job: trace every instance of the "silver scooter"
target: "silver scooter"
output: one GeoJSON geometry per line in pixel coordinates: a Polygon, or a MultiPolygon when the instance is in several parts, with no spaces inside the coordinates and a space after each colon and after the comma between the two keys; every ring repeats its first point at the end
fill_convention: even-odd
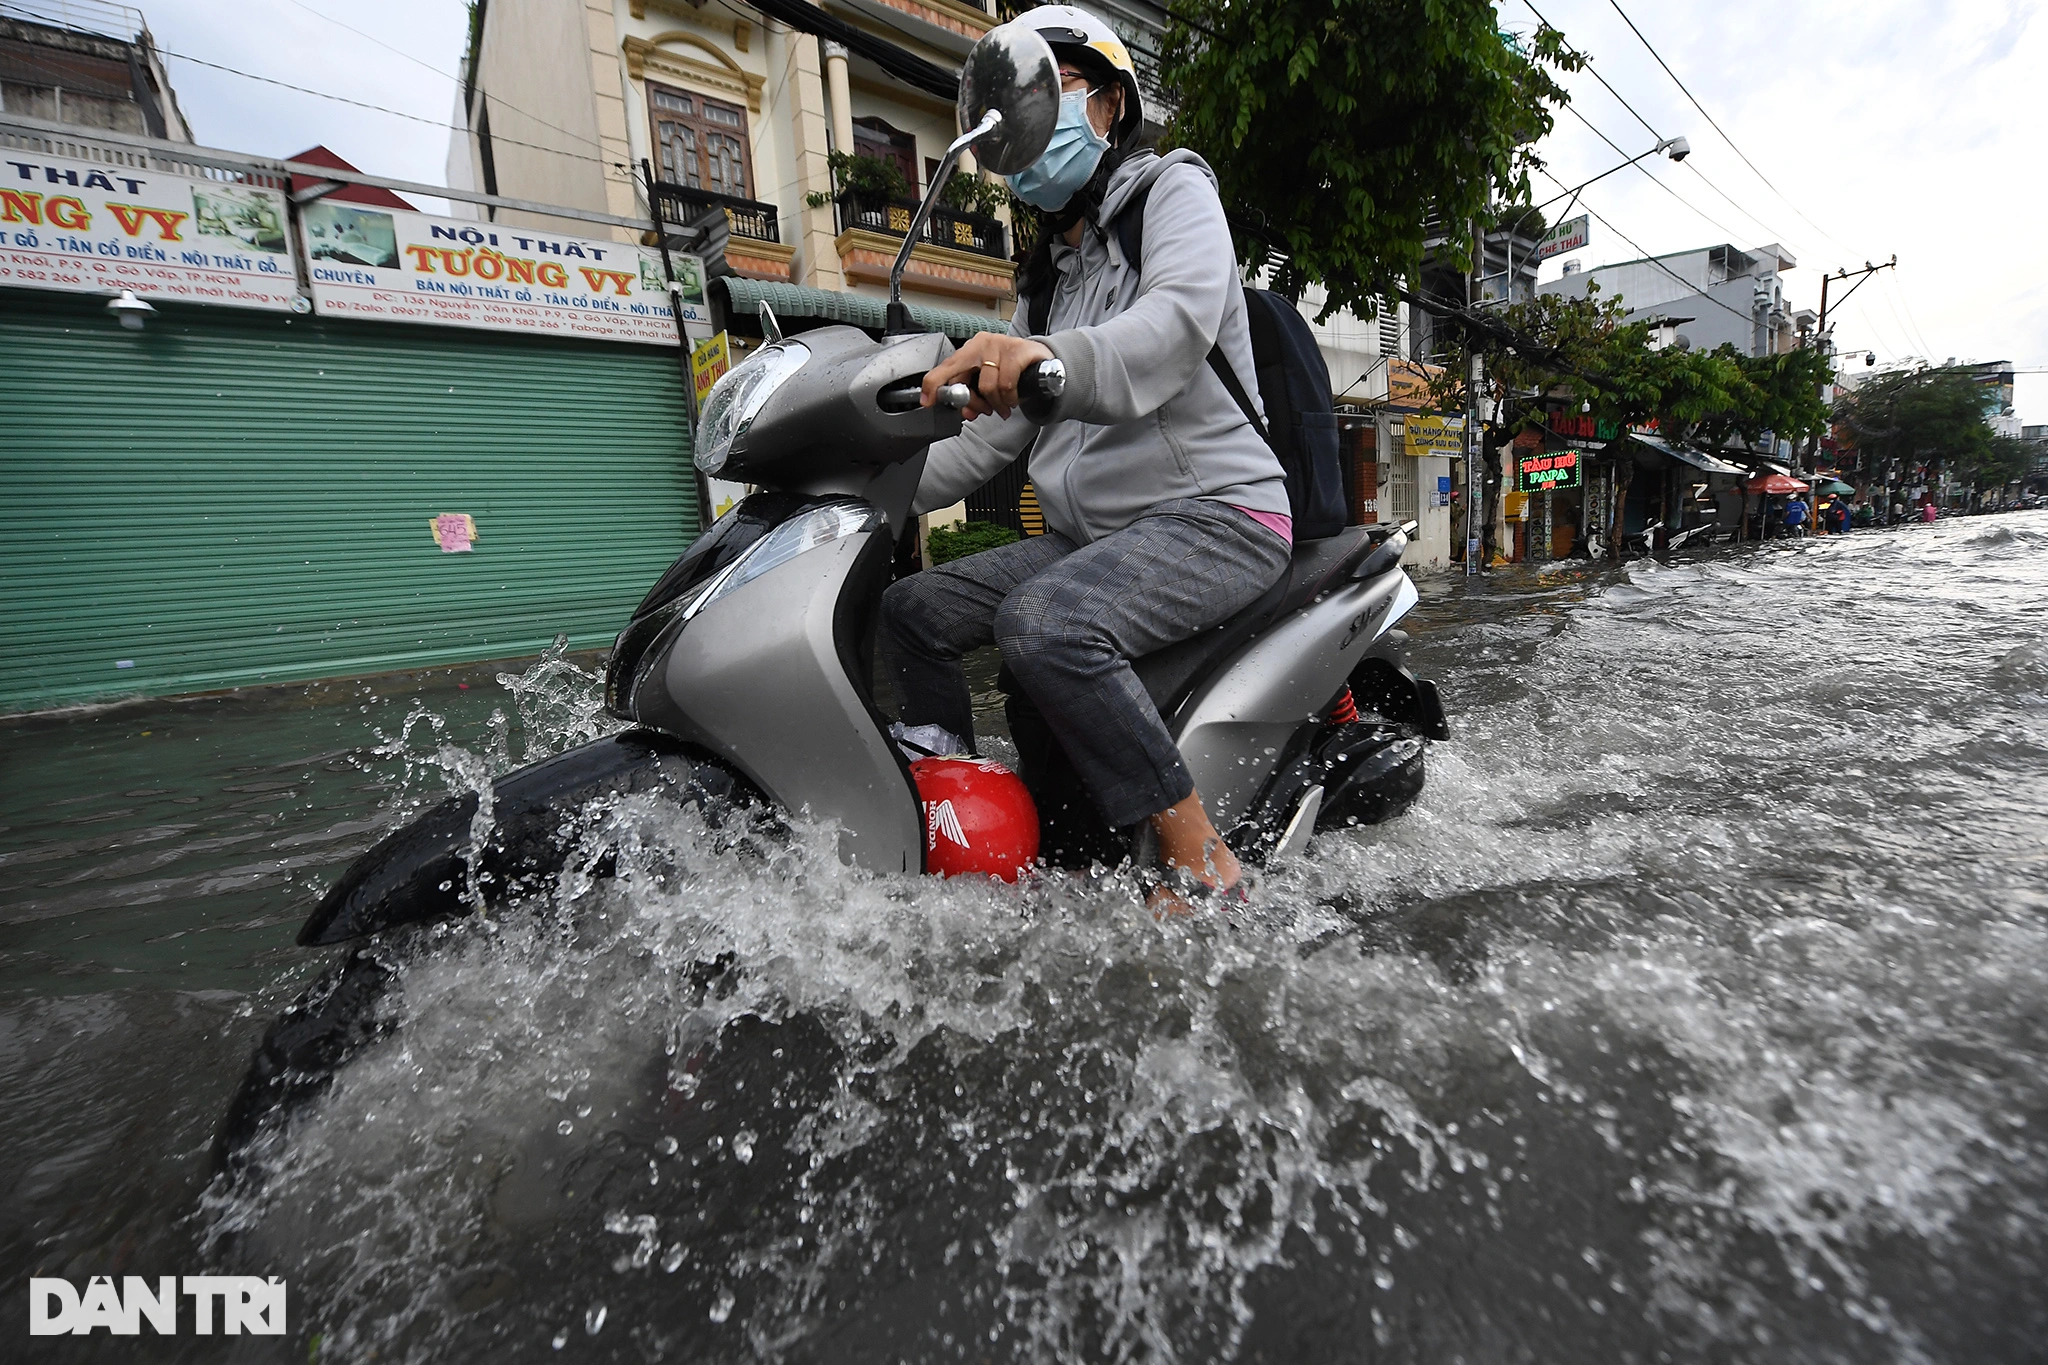
{"type": "MultiPolygon", "coordinates": [[[[352,943],[546,891],[579,844],[576,813],[610,795],[657,791],[717,813],[756,804],[836,822],[845,860],[882,873],[923,873],[928,825],[907,762],[874,698],[874,625],[931,443],[958,433],[970,390],[947,385],[932,408],[920,405],[922,378],[954,349],[944,336],[911,331],[899,278],[937,193],[965,147],[998,174],[1030,164],[1044,148],[1057,112],[1058,73],[1049,48],[1034,32],[1006,25],[989,32],[970,54],[962,81],[961,126],[907,234],[891,278],[891,333],[880,340],[839,325],[786,337],[764,307],[765,346],[722,378],[704,405],[695,453],[701,470],[758,488],[716,521],[656,583],[617,638],[606,668],[605,706],[635,727],[515,772],[493,784],[484,820],[479,793],[449,800],[370,849],[330,889],[298,936],[304,946],[352,943]]],[[[1230,621],[1134,663],[1176,740],[1213,821],[1253,861],[1300,851],[1314,832],[1389,819],[1420,793],[1426,740],[1448,736],[1437,689],[1404,668],[1387,637],[1418,595],[1399,565],[1413,526],[1356,528],[1296,546],[1288,574],[1230,621]]],[[[395,969],[375,944],[352,953],[272,1026],[231,1109],[218,1149],[224,1158],[295,1098],[315,1092],[376,1029],[374,1004],[395,969]]],[[[1069,866],[1147,858],[1140,832],[1105,827],[1028,698],[1012,687],[1008,709],[1023,776],[1041,810],[1046,861],[1069,866]]],[[[1063,384],[1056,362],[1040,362],[1022,380],[1026,415],[1045,409],[1063,384]]]]}

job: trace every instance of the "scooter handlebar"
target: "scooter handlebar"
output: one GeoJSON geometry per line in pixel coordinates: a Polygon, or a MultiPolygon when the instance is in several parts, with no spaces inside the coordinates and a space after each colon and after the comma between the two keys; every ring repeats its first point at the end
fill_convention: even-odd
{"type": "MultiPolygon", "coordinates": [[[[1057,357],[1033,362],[1020,373],[1018,387],[1020,406],[1028,420],[1041,424],[1049,417],[1054,406],[1065,390],[1066,374],[1063,363],[1057,357]]],[[[980,393],[981,370],[977,369],[965,381],[940,386],[936,395],[937,404],[958,409],[966,406],[972,396],[980,393]]]]}
{"type": "Polygon", "coordinates": [[[1058,399],[1064,394],[1067,378],[1063,362],[1055,357],[1032,362],[1020,373],[1018,385],[1020,407],[1026,418],[1041,425],[1049,418],[1058,399]]]}

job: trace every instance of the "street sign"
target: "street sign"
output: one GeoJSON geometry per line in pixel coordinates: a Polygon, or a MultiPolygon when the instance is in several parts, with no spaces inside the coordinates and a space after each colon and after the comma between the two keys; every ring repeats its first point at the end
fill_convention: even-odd
{"type": "Polygon", "coordinates": [[[1431,416],[1417,414],[1406,417],[1404,425],[1405,452],[1409,457],[1458,456],[1463,454],[1463,442],[1466,420],[1463,415],[1431,416]]]}
{"type": "Polygon", "coordinates": [[[1589,239],[1590,215],[1581,215],[1556,225],[1545,235],[1536,253],[1539,260],[1587,246],[1589,239]]]}
{"type": "Polygon", "coordinates": [[[1528,493],[1580,486],[1583,458],[1583,453],[1577,450],[1523,452],[1517,458],[1516,491],[1528,493]]]}

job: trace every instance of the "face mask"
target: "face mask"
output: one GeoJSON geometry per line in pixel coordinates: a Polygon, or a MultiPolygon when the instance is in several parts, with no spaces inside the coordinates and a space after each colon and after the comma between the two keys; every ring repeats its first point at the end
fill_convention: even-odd
{"type": "Polygon", "coordinates": [[[1059,118],[1046,150],[1036,162],[1017,174],[1005,177],[1012,191],[1028,203],[1043,210],[1056,211],[1065,206],[1075,193],[1087,184],[1110,143],[1094,129],[1086,111],[1090,92],[1076,91],[1062,95],[1059,118]]]}

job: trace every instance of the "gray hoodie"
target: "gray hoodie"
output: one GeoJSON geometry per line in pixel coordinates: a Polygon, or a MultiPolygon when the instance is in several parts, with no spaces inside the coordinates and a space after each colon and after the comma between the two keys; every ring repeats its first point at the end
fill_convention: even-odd
{"type": "MultiPolygon", "coordinates": [[[[1168,499],[1201,498],[1284,516],[1291,511],[1281,466],[1205,359],[1216,341],[1248,393],[1258,393],[1244,301],[1229,233],[1212,170],[1192,152],[1177,150],[1163,156],[1142,152],[1115,169],[1105,194],[1100,226],[1087,226],[1080,247],[1052,246],[1056,280],[1044,343],[1067,367],[1068,387],[1043,429],[1014,412],[1008,420],[983,415],[950,440],[933,445],[915,503],[919,513],[950,505],[978,487],[1035,441],[1027,469],[1048,526],[1082,545],[1116,532],[1168,499]],[[1111,226],[1118,212],[1149,184],[1136,291],[1111,226]]],[[[1022,299],[1009,330],[1028,335],[1022,299]]]]}

